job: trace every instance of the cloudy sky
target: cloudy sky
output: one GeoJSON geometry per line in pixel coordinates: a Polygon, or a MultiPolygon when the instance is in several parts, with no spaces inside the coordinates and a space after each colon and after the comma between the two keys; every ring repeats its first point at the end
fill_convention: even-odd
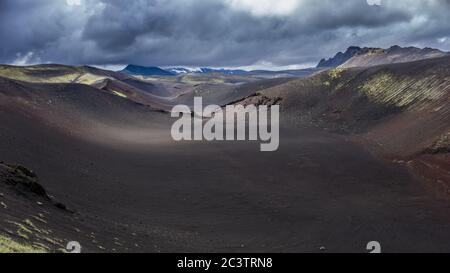
{"type": "Polygon", "coordinates": [[[404,46],[434,47],[444,50],[450,50],[450,0],[226,0],[10,0],[0,0],[0,63],[18,64],[49,63],[104,65],[114,65],[129,64],[168,66],[260,67],[275,68],[288,67],[292,68],[313,65],[321,58],[330,56],[352,45],[386,47],[396,44],[404,46]]]}

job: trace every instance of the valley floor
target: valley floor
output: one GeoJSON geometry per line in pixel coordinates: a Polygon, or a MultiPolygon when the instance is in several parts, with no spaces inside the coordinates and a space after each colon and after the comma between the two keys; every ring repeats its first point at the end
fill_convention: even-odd
{"type": "Polygon", "coordinates": [[[34,240],[50,251],[61,251],[69,241],[80,241],[84,252],[339,252],[365,252],[368,241],[379,241],[384,252],[450,252],[450,203],[436,198],[425,183],[412,177],[405,168],[397,164],[376,158],[365,149],[340,136],[313,129],[282,129],[280,150],[272,153],[260,153],[258,143],[174,143],[170,139],[168,126],[164,142],[153,145],[123,143],[107,144],[84,140],[43,126],[19,115],[2,112],[0,116],[0,156],[2,161],[21,164],[35,171],[40,182],[55,199],[65,204],[74,213],[56,208],[52,205],[24,197],[3,184],[0,189],[3,195],[0,199],[5,206],[0,207],[0,232],[20,242],[34,240]],[[49,235],[41,236],[45,230],[49,235]]]}

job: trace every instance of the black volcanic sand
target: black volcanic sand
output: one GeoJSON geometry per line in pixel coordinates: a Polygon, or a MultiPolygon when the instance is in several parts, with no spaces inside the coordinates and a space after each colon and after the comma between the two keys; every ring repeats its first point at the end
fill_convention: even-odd
{"type": "Polygon", "coordinates": [[[7,214],[18,222],[35,215],[41,210],[46,210],[46,228],[53,231],[52,236],[59,238],[62,247],[66,241],[79,240],[86,252],[128,251],[133,252],[315,252],[366,252],[365,247],[369,241],[380,241],[385,252],[433,252],[450,251],[450,205],[435,198],[424,183],[413,179],[403,167],[376,159],[364,149],[339,136],[312,129],[282,130],[280,151],[269,153],[259,153],[259,144],[246,142],[180,143],[171,142],[168,119],[159,116],[167,125],[165,130],[161,128],[158,140],[148,139],[148,143],[128,141],[126,133],[121,138],[109,138],[97,131],[95,141],[91,136],[83,138],[43,124],[30,116],[0,109],[0,156],[2,161],[21,164],[35,171],[40,182],[53,197],[75,212],[70,213],[46,204],[37,207],[34,201],[17,197],[3,196],[16,205],[0,208],[2,216],[7,214]]]}

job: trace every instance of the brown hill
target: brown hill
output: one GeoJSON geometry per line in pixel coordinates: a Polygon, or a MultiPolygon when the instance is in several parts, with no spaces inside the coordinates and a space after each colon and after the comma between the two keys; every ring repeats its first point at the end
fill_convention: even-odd
{"type": "Polygon", "coordinates": [[[190,75],[166,78],[156,78],[134,77],[126,74],[85,66],[72,66],[53,64],[45,64],[47,65],[19,66],[0,65],[0,78],[15,80],[33,88],[32,84],[81,84],[103,90],[119,97],[164,111],[168,111],[176,104],[192,105],[194,96],[202,96],[207,103],[216,103],[223,105],[243,98],[257,91],[253,90],[240,92],[252,86],[258,85],[271,86],[289,79],[265,79],[261,80],[257,78],[229,75],[190,75]]]}
{"type": "Polygon", "coordinates": [[[432,153],[433,168],[439,170],[438,180],[450,183],[450,164],[448,136],[450,129],[450,57],[443,57],[407,63],[392,64],[365,68],[336,68],[309,78],[294,80],[279,86],[260,91],[257,96],[246,99],[242,103],[275,102],[280,98],[283,112],[282,116],[285,121],[302,125],[307,124],[341,132],[348,132],[355,133],[374,143],[385,152],[398,157],[409,159],[413,158],[418,159],[432,153]]]}

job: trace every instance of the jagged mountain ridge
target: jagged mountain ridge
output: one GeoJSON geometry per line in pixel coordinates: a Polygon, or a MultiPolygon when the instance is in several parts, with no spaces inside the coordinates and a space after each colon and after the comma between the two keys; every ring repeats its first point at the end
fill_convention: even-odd
{"type": "Polygon", "coordinates": [[[440,50],[431,48],[403,47],[396,45],[387,49],[366,47],[363,48],[355,46],[349,47],[344,53],[340,52],[336,54],[333,58],[327,59],[322,59],[317,66],[319,68],[332,68],[339,67],[343,68],[358,67],[366,67],[387,64],[411,62],[426,59],[449,56],[449,52],[444,52],[440,50]]]}
{"type": "Polygon", "coordinates": [[[350,46],[344,53],[342,52],[338,52],[333,58],[325,59],[320,60],[319,65],[318,63],[317,68],[322,68],[337,67],[343,64],[353,57],[354,56],[362,51],[362,48],[355,46],[350,46]]]}

